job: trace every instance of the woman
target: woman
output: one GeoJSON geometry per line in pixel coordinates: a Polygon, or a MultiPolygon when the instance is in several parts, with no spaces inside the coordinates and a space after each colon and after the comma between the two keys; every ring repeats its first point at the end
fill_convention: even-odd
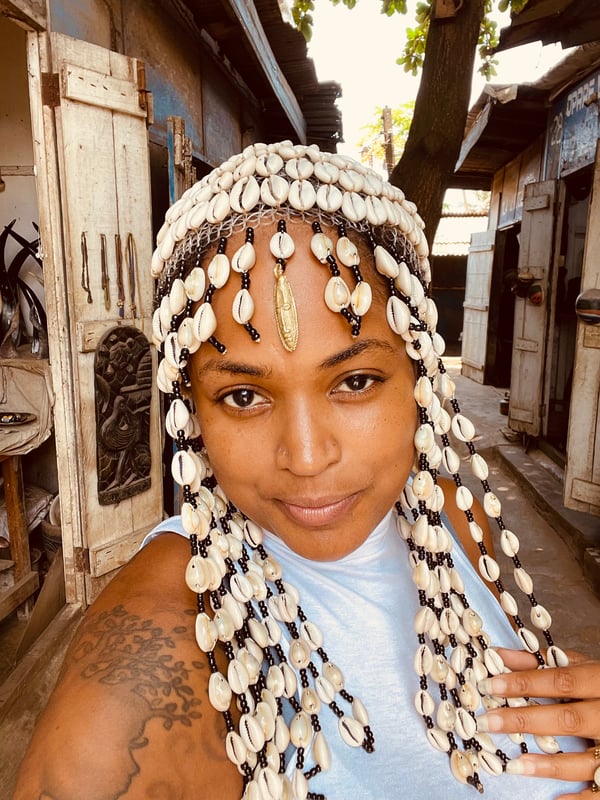
{"type": "Polygon", "coordinates": [[[518,539],[504,525],[498,500],[487,482],[487,464],[475,453],[473,425],[461,414],[442,361],[443,342],[435,330],[437,311],[427,295],[429,268],[421,220],[403,194],[351,160],[286,143],[252,146],[208,175],[168,211],[152,264],[159,285],[153,337],[164,357],[158,371],[159,387],[171,397],[165,425],[176,443],[171,472],[181,488],[181,516],[164,521],[89,610],[23,765],[16,798],[299,798],[420,798],[427,792],[453,800],[487,789],[491,797],[586,798],[598,791],[600,748],[589,747],[600,734],[599,667],[591,662],[571,665],[549,634],[550,616],[534,597],[531,580],[518,561],[518,539]],[[529,611],[521,611],[501,581],[486,518],[493,518],[529,611]],[[482,482],[484,511],[461,482],[455,440],[463,440],[472,471],[482,482]],[[478,577],[470,562],[476,565],[501,604],[478,577]]]}

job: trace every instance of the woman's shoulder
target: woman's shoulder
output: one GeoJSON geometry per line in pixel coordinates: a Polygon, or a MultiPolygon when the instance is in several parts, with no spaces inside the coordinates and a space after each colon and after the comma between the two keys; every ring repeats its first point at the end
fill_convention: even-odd
{"type": "Polygon", "coordinates": [[[153,796],[210,797],[216,783],[219,787],[219,798],[240,796],[240,776],[225,757],[223,742],[226,731],[222,716],[211,707],[207,694],[209,663],[197,646],[194,635],[196,599],[183,580],[190,545],[180,536],[166,534],[155,538],[121,570],[88,610],[68,652],[59,682],[39,723],[21,769],[15,800],[34,797],[123,797],[131,800],[153,796]],[[194,764],[194,780],[190,776],[189,764],[194,764]]]}

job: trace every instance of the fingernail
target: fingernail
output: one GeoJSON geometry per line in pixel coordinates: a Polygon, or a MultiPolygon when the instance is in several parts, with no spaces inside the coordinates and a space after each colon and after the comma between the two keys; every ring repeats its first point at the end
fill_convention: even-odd
{"type": "Polygon", "coordinates": [[[506,683],[502,677],[498,676],[490,677],[480,680],[477,684],[477,688],[481,694],[496,695],[504,695],[506,687],[506,683]]]}
{"type": "Polygon", "coordinates": [[[489,712],[477,717],[477,729],[481,732],[497,732],[501,730],[501,719],[499,715],[489,712]]]}
{"type": "Polygon", "coordinates": [[[506,773],[510,774],[519,775],[525,775],[525,764],[521,760],[517,758],[518,759],[512,759],[507,762],[505,768],[506,773]]]}

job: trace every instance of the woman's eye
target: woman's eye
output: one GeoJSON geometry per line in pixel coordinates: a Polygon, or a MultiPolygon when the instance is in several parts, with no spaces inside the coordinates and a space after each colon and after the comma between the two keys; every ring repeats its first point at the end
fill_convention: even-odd
{"type": "Polygon", "coordinates": [[[370,388],[374,384],[376,379],[373,376],[365,374],[356,374],[345,379],[338,387],[338,392],[355,393],[363,391],[370,388]]]}
{"type": "Polygon", "coordinates": [[[245,388],[241,388],[230,392],[222,398],[224,404],[233,408],[240,409],[249,408],[255,406],[264,401],[262,397],[254,390],[245,388]]]}

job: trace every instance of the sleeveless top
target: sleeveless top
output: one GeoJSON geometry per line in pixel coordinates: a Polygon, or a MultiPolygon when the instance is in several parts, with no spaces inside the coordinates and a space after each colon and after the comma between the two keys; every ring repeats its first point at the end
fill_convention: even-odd
{"type": "MultiPolygon", "coordinates": [[[[420,683],[412,663],[418,644],[412,621],[419,607],[416,587],[412,580],[407,547],[397,532],[393,512],[389,512],[360,547],[338,561],[316,562],[305,559],[288,548],[282,540],[265,530],[264,548],[281,563],[284,579],[294,585],[300,594],[300,604],[308,619],[318,625],[323,634],[325,652],[344,674],[346,689],[365,704],[375,739],[375,753],[344,745],[337,731],[337,717],[325,706],[318,715],[332,755],[330,770],[311,779],[310,791],[322,793],[329,800],[420,800],[431,795],[438,800],[472,800],[479,795],[473,787],[459,783],[450,773],[448,755],[432,748],[426,739],[424,721],[414,708],[413,700],[420,683]]],[[[523,649],[498,602],[474,570],[446,520],[445,525],[454,538],[453,559],[463,579],[470,606],[481,616],[494,645],[523,649]]],[[[582,791],[584,784],[503,774],[494,778],[481,769],[480,778],[487,796],[493,800],[509,800],[527,795],[528,800],[550,800],[564,793],[582,791]]],[[[168,531],[185,535],[179,516],[162,521],[145,539],[144,544],[159,533],[168,531]]],[[[506,754],[518,756],[518,749],[506,736],[493,735],[506,754]]],[[[584,750],[587,744],[581,739],[560,739],[562,750],[584,750]]],[[[532,737],[527,737],[529,752],[537,752],[532,737]]],[[[307,768],[315,762],[307,753],[307,768]]]]}

